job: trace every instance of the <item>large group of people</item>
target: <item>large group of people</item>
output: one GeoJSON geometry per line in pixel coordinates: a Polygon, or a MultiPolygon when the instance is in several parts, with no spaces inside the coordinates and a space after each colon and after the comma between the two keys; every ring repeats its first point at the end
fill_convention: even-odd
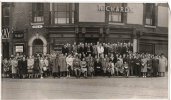
{"type": "Polygon", "coordinates": [[[62,52],[55,52],[55,51],[50,54],[42,55],[44,54],[36,54],[33,56],[18,55],[16,56],[12,55],[9,59],[5,58],[3,59],[2,64],[2,76],[4,77],[19,78],[42,78],[49,77],[53,76],[54,78],[67,77],[77,77],[75,78],[85,77],[83,78],[98,76],[109,76],[107,77],[119,76],[130,77],[128,76],[145,77],[160,77],[165,76],[165,73],[167,65],[167,59],[164,55],[164,54],[159,55],[146,53],[133,53],[133,46],[131,42],[125,43],[120,42],[116,43],[103,43],[97,42],[96,44],[90,43],[69,44],[69,43],[65,44],[62,48],[62,52]]]}

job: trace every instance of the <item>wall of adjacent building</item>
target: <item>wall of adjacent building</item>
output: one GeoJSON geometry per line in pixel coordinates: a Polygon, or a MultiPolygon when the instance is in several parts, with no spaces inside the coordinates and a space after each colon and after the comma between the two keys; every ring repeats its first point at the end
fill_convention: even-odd
{"type": "Polygon", "coordinates": [[[127,4],[128,6],[131,10],[131,12],[129,13],[127,13],[127,24],[138,24],[142,25],[143,23],[143,4],[141,3],[129,3],[127,4]]]}
{"type": "Polygon", "coordinates": [[[158,26],[161,27],[168,27],[168,16],[169,8],[167,7],[162,6],[158,6],[158,15],[157,13],[158,17],[158,26]]]}
{"type": "Polygon", "coordinates": [[[79,22],[105,22],[105,11],[98,11],[98,5],[101,6],[105,6],[105,3],[79,3],[79,22]]]}
{"type": "Polygon", "coordinates": [[[30,22],[30,18],[29,15],[31,14],[30,11],[31,7],[30,9],[30,4],[28,3],[14,3],[13,15],[13,19],[12,26],[15,28],[13,29],[20,30],[24,30],[24,29],[29,27],[30,22]]]}

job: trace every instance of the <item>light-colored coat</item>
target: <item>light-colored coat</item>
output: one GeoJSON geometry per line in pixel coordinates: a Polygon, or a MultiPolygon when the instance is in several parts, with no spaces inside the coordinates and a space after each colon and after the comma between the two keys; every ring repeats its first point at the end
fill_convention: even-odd
{"type": "Polygon", "coordinates": [[[28,69],[32,69],[34,64],[34,59],[27,59],[27,63],[28,69]]]}
{"type": "Polygon", "coordinates": [[[66,58],[65,56],[60,56],[59,59],[60,72],[67,71],[67,67],[66,58]]]}
{"type": "Polygon", "coordinates": [[[18,61],[14,59],[12,61],[11,59],[12,72],[12,74],[16,74],[17,72],[18,61]]]}
{"type": "Polygon", "coordinates": [[[164,56],[163,58],[159,58],[159,65],[158,72],[165,72],[166,71],[167,61],[167,60],[164,56]]]}
{"type": "Polygon", "coordinates": [[[142,65],[141,72],[147,72],[147,63],[148,59],[146,58],[142,59],[141,60],[142,65]]]}

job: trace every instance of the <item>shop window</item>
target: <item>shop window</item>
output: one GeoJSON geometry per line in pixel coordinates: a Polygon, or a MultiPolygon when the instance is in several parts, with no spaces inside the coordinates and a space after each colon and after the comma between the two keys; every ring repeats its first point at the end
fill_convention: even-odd
{"type": "MultiPolygon", "coordinates": [[[[123,23],[123,12],[119,12],[111,11],[109,13],[109,23],[123,23]]],[[[122,3],[112,3],[108,4],[109,6],[115,8],[119,8],[124,7],[124,4],[122,3]]]]}
{"type": "Polygon", "coordinates": [[[43,22],[44,20],[43,14],[44,16],[43,11],[44,6],[43,3],[33,3],[32,6],[32,15],[33,17],[32,18],[33,22],[38,23],[39,22],[43,22]]]}
{"type": "Polygon", "coordinates": [[[9,6],[5,6],[4,8],[3,6],[2,13],[2,26],[9,26],[10,20],[10,7],[9,6]]]}
{"type": "Polygon", "coordinates": [[[147,25],[154,26],[155,24],[155,4],[153,3],[149,3],[145,4],[145,25],[147,25]]]}
{"type": "Polygon", "coordinates": [[[75,5],[74,4],[64,3],[55,3],[57,4],[53,4],[53,9],[51,14],[55,14],[53,16],[54,22],[52,23],[57,24],[69,24],[74,23],[74,17],[75,5]]]}

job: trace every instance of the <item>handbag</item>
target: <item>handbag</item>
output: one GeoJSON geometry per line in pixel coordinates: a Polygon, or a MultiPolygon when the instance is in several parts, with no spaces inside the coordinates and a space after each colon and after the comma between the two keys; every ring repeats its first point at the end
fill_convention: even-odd
{"type": "Polygon", "coordinates": [[[47,71],[47,69],[44,65],[43,70],[43,71],[47,71]]]}

